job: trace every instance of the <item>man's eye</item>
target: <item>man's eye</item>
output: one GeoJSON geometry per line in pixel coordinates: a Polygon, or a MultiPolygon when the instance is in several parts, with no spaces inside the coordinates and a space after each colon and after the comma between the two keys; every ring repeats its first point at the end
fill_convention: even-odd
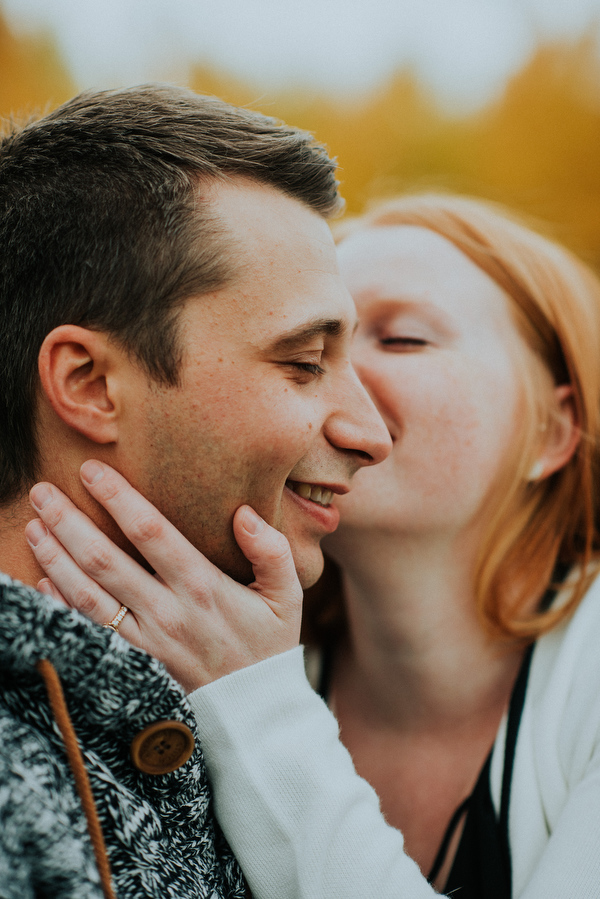
{"type": "Polygon", "coordinates": [[[299,369],[302,371],[315,376],[323,374],[325,370],[317,363],[299,362],[290,363],[293,368],[299,369]]]}

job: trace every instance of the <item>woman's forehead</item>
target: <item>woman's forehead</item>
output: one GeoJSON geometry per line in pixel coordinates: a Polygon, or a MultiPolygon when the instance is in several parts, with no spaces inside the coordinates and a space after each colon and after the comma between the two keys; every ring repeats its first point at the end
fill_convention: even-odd
{"type": "Polygon", "coordinates": [[[490,318],[512,328],[514,324],[510,310],[510,299],[502,288],[450,241],[427,228],[409,225],[386,226],[361,229],[348,236],[338,247],[340,270],[359,308],[384,301],[438,306],[444,313],[460,320],[490,318]]]}

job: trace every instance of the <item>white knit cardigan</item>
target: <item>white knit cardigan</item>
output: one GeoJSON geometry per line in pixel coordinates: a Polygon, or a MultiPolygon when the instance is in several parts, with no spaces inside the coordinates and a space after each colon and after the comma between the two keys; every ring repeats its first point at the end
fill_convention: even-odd
{"type": "MultiPolygon", "coordinates": [[[[404,852],[402,834],[385,824],[375,792],[355,772],[349,755],[338,739],[337,722],[306,680],[301,647],[237,672],[196,691],[190,698],[202,736],[202,745],[214,789],[217,817],[246,875],[255,899],[423,899],[437,895],[404,852]]],[[[598,577],[571,619],[539,640],[534,651],[516,751],[510,803],[509,824],[514,899],[600,899],[600,581],[598,577]]],[[[491,773],[492,796],[498,810],[506,724],[503,720],[495,743],[491,773]]]]}

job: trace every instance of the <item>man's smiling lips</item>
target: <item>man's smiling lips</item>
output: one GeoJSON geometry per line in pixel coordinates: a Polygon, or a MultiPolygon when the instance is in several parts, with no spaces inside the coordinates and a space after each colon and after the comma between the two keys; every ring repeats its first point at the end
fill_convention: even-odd
{"type": "Polygon", "coordinates": [[[327,533],[335,530],[339,522],[339,510],[330,504],[335,493],[342,494],[348,492],[348,487],[340,485],[323,485],[306,482],[295,481],[290,479],[286,483],[286,487],[292,495],[294,500],[320,524],[327,533]]]}
{"type": "Polygon", "coordinates": [[[302,482],[286,481],[287,485],[294,492],[303,498],[317,503],[323,506],[329,506],[334,495],[332,490],[321,486],[302,482]]]}
{"type": "Polygon", "coordinates": [[[334,494],[344,494],[348,492],[349,488],[342,486],[336,485],[329,487],[322,485],[288,479],[286,482],[286,486],[298,495],[305,499],[310,500],[324,506],[329,506],[334,494]]]}

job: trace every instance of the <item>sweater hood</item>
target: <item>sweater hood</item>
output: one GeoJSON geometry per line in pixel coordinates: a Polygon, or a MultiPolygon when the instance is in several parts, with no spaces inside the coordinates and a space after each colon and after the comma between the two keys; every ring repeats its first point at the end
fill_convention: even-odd
{"type": "Polygon", "coordinates": [[[30,690],[41,682],[35,666],[40,659],[49,659],[59,675],[69,707],[79,708],[77,696],[86,695],[84,713],[90,726],[101,728],[105,733],[108,727],[118,735],[134,734],[156,720],[178,718],[195,730],[195,722],[182,688],[170,677],[161,663],[143,651],[133,647],[112,631],[97,625],[75,611],[66,609],[47,596],[0,573],[0,681],[5,695],[18,686],[30,690]]]}

